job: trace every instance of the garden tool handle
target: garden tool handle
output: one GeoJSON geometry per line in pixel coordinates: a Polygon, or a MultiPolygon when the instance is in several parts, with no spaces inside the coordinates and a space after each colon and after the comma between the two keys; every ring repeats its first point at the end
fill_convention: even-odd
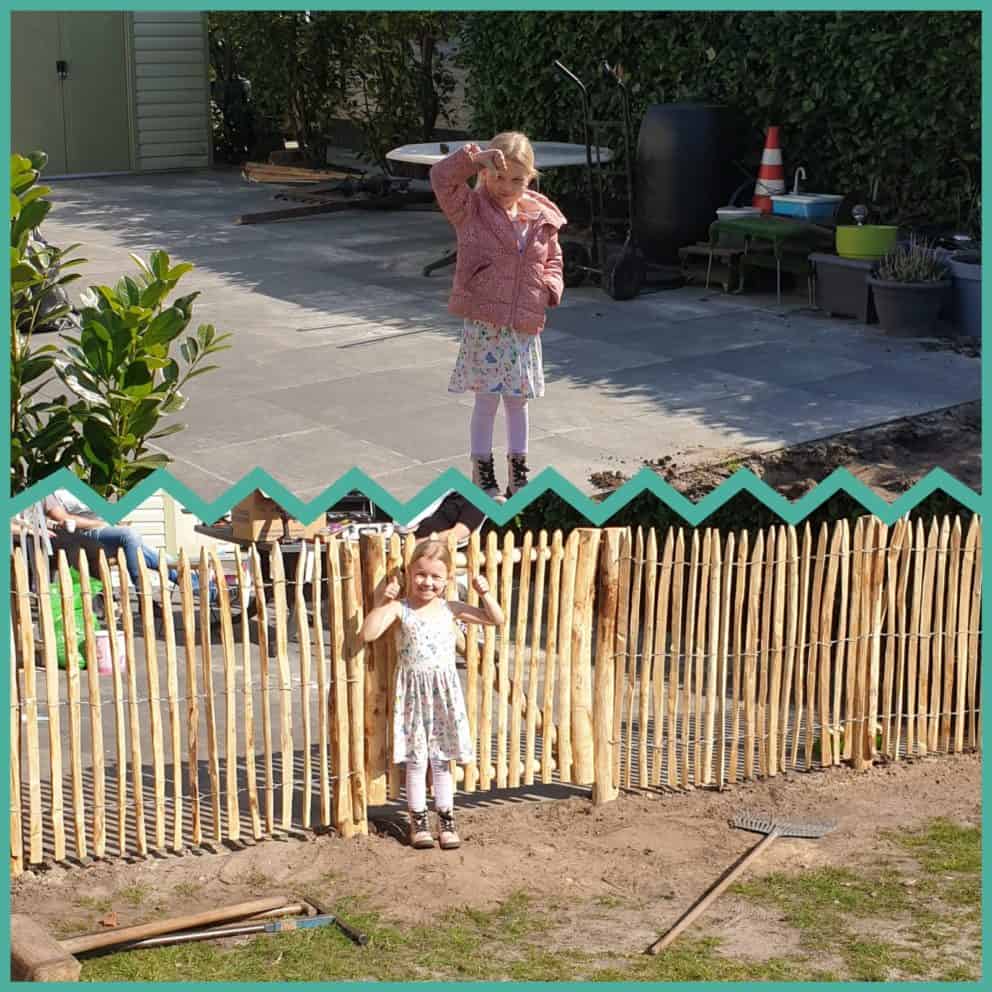
{"type": "Polygon", "coordinates": [[[656,955],[666,948],[707,909],[710,904],[741,874],[746,867],[780,835],[777,830],[772,830],[735,865],[707,890],[679,919],[672,927],[648,948],[646,953],[656,955]]]}

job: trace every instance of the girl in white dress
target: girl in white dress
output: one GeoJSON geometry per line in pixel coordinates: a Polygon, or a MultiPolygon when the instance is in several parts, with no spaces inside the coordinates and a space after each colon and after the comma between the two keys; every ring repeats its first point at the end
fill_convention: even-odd
{"type": "Polygon", "coordinates": [[[455,666],[456,620],[495,626],[503,624],[503,614],[484,577],[477,574],[471,582],[481,599],[482,608],[444,599],[452,563],[446,544],[428,539],[417,544],[407,569],[407,597],[399,599],[399,581],[392,577],[376,595],[376,604],[364,620],[360,636],[367,642],[377,639],[398,622],[398,659],[393,714],[393,762],[406,764],[406,786],[410,823],[410,844],[415,848],[432,848],[435,839],[430,830],[426,805],[426,775],[431,767],[441,849],[454,849],[461,845],[454,822],[453,803],[454,787],[448,762],[468,763],[475,759],[463,694],[455,666]]]}

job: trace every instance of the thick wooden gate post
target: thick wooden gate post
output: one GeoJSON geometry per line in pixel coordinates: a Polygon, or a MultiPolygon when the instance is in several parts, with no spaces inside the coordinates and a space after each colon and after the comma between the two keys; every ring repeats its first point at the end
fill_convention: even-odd
{"type": "Polygon", "coordinates": [[[603,531],[604,540],[600,544],[596,604],[596,642],[594,660],[594,700],[593,715],[594,761],[593,801],[596,805],[617,799],[618,791],[614,773],[616,740],[614,729],[614,702],[616,663],[616,633],[619,598],[620,544],[623,528],[608,528],[603,531]]]}

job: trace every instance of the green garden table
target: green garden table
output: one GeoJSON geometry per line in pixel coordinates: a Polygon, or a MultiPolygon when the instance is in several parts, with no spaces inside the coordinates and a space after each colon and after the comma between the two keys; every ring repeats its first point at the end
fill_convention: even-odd
{"type": "MultiPolygon", "coordinates": [[[[784,258],[789,271],[789,256],[800,256],[807,259],[810,252],[833,249],[835,237],[834,229],[823,225],[772,215],[759,217],[716,220],[710,226],[710,256],[707,268],[707,288],[709,283],[713,252],[719,241],[720,233],[735,234],[744,238],[744,261],[748,262],[748,249],[751,242],[756,240],[770,243],[776,270],[777,300],[781,304],[781,272],[784,258]]],[[[804,270],[795,265],[791,270],[800,273],[806,271],[808,291],[812,294],[807,260],[804,270]]]]}

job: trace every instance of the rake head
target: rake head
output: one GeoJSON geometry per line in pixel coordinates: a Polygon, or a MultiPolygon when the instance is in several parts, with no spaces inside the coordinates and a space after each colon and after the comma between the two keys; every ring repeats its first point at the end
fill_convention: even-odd
{"type": "Polygon", "coordinates": [[[836,822],[808,823],[774,820],[764,816],[753,814],[747,811],[741,811],[736,814],[731,823],[734,828],[746,830],[767,835],[775,832],[776,836],[815,839],[821,837],[830,831],[835,827],[836,822]]]}

